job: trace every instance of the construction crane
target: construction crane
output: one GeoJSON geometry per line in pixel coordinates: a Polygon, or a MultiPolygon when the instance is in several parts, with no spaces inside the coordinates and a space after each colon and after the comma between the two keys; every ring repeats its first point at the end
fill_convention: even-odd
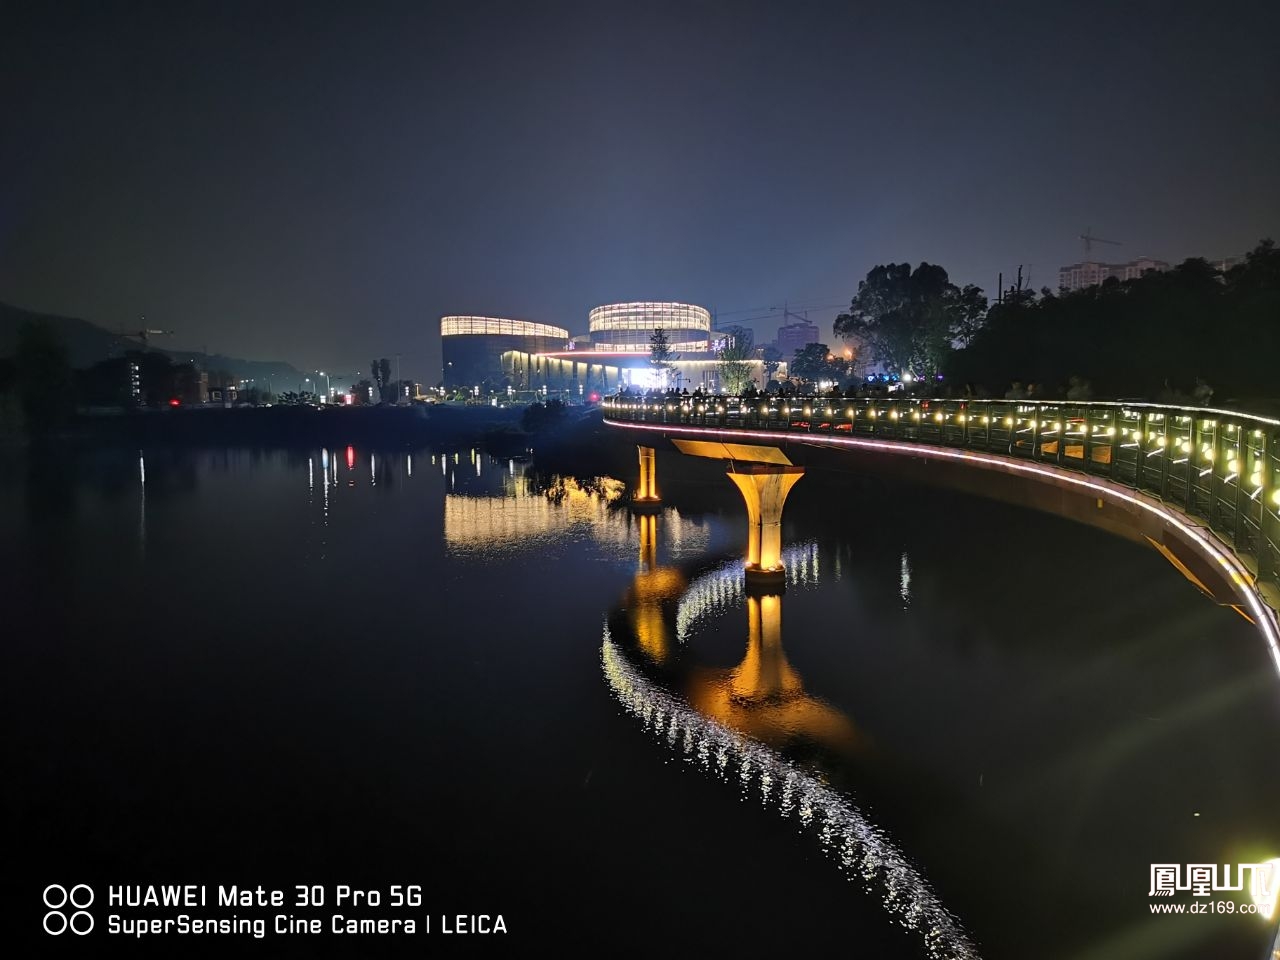
{"type": "Polygon", "coordinates": [[[145,315],[138,318],[141,325],[140,329],[134,330],[118,330],[117,335],[124,337],[128,337],[140,340],[145,351],[148,345],[148,338],[154,336],[169,335],[173,335],[175,331],[150,328],[146,327],[145,320],[145,315]]]}
{"type": "Polygon", "coordinates": [[[1084,245],[1085,258],[1089,260],[1092,250],[1092,244],[1097,243],[1101,243],[1113,245],[1123,245],[1121,241],[1116,241],[1093,236],[1090,227],[1082,234],[1078,237],[1083,241],[1084,245]]]}

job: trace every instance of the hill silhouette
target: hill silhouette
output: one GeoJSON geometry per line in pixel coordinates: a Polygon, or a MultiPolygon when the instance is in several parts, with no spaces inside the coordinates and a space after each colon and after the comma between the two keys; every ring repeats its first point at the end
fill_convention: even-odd
{"type": "MultiPolygon", "coordinates": [[[[142,349],[143,345],[138,339],[114,332],[83,319],[36,312],[0,302],[0,357],[12,356],[16,349],[18,333],[23,323],[30,321],[46,321],[58,334],[67,348],[72,367],[86,368],[100,361],[119,356],[128,351],[142,349]]],[[[250,360],[217,354],[206,354],[196,351],[170,350],[149,342],[146,348],[166,354],[176,362],[195,362],[204,370],[225,370],[239,379],[253,379],[261,382],[278,381],[276,388],[282,390],[296,389],[304,374],[286,362],[250,360]]]]}

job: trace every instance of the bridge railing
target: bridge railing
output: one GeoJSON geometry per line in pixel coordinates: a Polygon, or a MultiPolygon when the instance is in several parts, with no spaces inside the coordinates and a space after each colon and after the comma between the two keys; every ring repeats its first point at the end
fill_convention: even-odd
{"type": "Polygon", "coordinates": [[[1232,411],[1142,403],[901,398],[775,397],[617,397],[604,400],[606,419],[623,422],[763,432],[911,442],[972,450],[1029,460],[1108,479],[1155,496],[1207,524],[1220,537],[1231,545],[1261,581],[1276,582],[1280,574],[1280,421],[1232,411]]]}

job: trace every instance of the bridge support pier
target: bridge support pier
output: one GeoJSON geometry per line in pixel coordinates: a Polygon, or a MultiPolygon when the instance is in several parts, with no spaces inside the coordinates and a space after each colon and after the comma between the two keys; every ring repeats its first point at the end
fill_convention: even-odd
{"type": "Polygon", "coordinates": [[[731,462],[727,474],[742,493],[748,512],[748,543],[745,569],[748,586],[775,586],[784,583],[785,571],[781,561],[781,519],[784,502],[790,490],[804,474],[803,466],[758,463],[738,464],[731,462]]]}
{"type": "Polygon", "coordinates": [[[640,510],[649,510],[659,508],[661,503],[656,484],[656,466],[655,451],[653,447],[638,446],[639,462],[639,478],[635,494],[632,500],[633,507],[640,510]]]}

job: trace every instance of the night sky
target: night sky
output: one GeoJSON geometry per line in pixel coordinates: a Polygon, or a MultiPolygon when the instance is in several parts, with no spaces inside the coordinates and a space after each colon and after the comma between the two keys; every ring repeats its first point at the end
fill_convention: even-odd
{"type": "MultiPolygon", "coordinates": [[[[1034,285],[1056,285],[1057,267],[1082,257],[1081,231],[1125,242],[1097,250],[1103,259],[1237,255],[1280,230],[1280,3],[800,3],[246,4],[0,3],[0,301],[126,327],[144,313],[149,324],[178,331],[165,345],[355,372],[375,356],[403,354],[404,374],[434,384],[439,378],[438,316],[449,312],[542,319],[584,333],[590,306],[623,299],[679,299],[702,304],[733,320],[759,316],[784,302],[807,307],[824,332],[870,266],[891,260],[930,261],[994,294],[997,274],[1027,263],[1034,285]]],[[[757,325],[767,340],[781,318],[757,325]]]]}

